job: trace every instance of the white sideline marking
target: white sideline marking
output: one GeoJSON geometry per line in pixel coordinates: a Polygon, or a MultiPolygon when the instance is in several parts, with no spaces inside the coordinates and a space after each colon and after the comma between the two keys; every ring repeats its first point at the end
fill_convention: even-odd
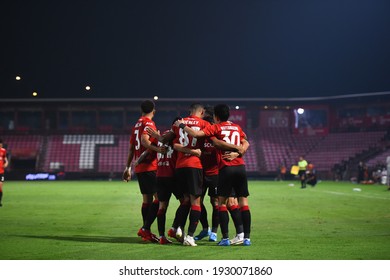
{"type": "Polygon", "coordinates": [[[337,192],[331,191],[318,191],[320,192],[336,195],[352,196],[357,197],[361,197],[375,199],[390,200],[390,198],[388,197],[377,197],[365,195],[360,194],[360,193],[357,195],[352,194],[348,193],[337,192]]]}

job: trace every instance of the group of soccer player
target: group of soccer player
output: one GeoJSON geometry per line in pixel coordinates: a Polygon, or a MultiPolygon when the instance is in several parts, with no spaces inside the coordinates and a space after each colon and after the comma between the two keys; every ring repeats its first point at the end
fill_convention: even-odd
{"type": "Polygon", "coordinates": [[[205,108],[202,104],[196,103],[191,105],[188,116],[184,118],[179,117],[174,120],[171,128],[160,135],[153,120],[156,111],[154,102],[149,99],[141,103],[141,116],[135,124],[131,134],[127,163],[123,176],[124,181],[130,181],[133,166],[136,174],[143,199],[141,209],[143,224],[137,233],[143,240],[165,244],[173,243],[165,236],[166,224],[166,213],[172,193],[180,202],[171,227],[166,234],[187,246],[197,246],[195,241],[208,237],[210,241],[217,241],[217,230],[219,225],[223,236],[217,245],[225,246],[242,244],[246,246],[251,245],[250,235],[251,221],[251,215],[248,203],[248,185],[243,157],[249,146],[246,135],[240,126],[229,121],[229,107],[225,104],[220,104],[212,108],[205,108]],[[210,229],[207,217],[207,212],[203,202],[206,192],[209,196],[212,207],[212,225],[210,229]],[[229,239],[229,211],[237,233],[234,238],[229,239]],[[158,237],[151,232],[151,226],[157,217],[158,237]],[[196,237],[195,232],[199,221],[203,228],[196,237]],[[185,227],[188,220],[189,225],[185,234],[185,227]]]}

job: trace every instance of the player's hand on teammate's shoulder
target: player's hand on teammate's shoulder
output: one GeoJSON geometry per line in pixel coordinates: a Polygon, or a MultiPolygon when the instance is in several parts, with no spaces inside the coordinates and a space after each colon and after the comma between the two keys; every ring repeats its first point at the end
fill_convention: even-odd
{"type": "Polygon", "coordinates": [[[147,130],[148,135],[154,138],[158,139],[160,135],[159,132],[160,131],[156,131],[150,127],[146,127],[146,132],[147,130]]]}
{"type": "Polygon", "coordinates": [[[179,119],[174,122],[174,126],[180,127],[178,126],[183,123],[184,123],[184,120],[183,119],[179,119]]]}

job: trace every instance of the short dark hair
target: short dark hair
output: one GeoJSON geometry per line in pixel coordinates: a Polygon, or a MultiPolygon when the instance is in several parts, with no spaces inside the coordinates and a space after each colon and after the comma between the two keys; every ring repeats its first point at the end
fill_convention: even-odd
{"type": "Polygon", "coordinates": [[[230,110],[228,106],[229,105],[223,104],[219,104],[214,107],[214,115],[219,118],[220,121],[227,121],[229,118],[230,114],[230,110]]]}
{"type": "Polygon", "coordinates": [[[153,101],[149,100],[146,100],[141,103],[141,109],[142,113],[143,113],[147,114],[152,112],[155,108],[155,105],[153,101]]]}
{"type": "Polygon", "coordinates": [[[2,138],[1,140],[0,138],[0,144],[4,143],[3,142],[2,138]]]}
{"type": "Polygon", "coordinates": [[[215,122],[214,121],[213,118],[214,112],[214,108],[210,106],[206,106],[205,109],[204,115],[203,119],[211,123],[215,122]]]}
{"type": "Polygon", "coordinates": [[[192,104],[191,104],[190,108],[190,112],[189,112],[190,114],[195,112],[199,109],[203,109],[205,107],[200,103],[194,103],[192,104]]]}
{"type": "Polygon", "coordinates": [[[205,109],[205,115],[207,116],[211,116],[211,118],[214,114],[214,108],[211,106],[207,106],[203,109],[205,109]]]}

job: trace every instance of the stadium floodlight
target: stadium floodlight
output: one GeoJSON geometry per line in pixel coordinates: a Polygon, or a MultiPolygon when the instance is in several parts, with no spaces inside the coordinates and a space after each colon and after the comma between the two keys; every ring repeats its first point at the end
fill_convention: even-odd
{"type": "Polygon", "coordinates": [[[297,111],[298,114],[303,114],[305,110],[302,108],[298,108],[297,111]]]}
{"type": "Polygon", "coordinates": [[[22,80],[21,79],[21,77],[19,76],[17,76],[14,78],[18,81],[22,80]]]}
{"type": "Polygon", "coordinates": [[[158,100],[159,97],[156,95],[153,97],[154,100],[158,100]]]}

